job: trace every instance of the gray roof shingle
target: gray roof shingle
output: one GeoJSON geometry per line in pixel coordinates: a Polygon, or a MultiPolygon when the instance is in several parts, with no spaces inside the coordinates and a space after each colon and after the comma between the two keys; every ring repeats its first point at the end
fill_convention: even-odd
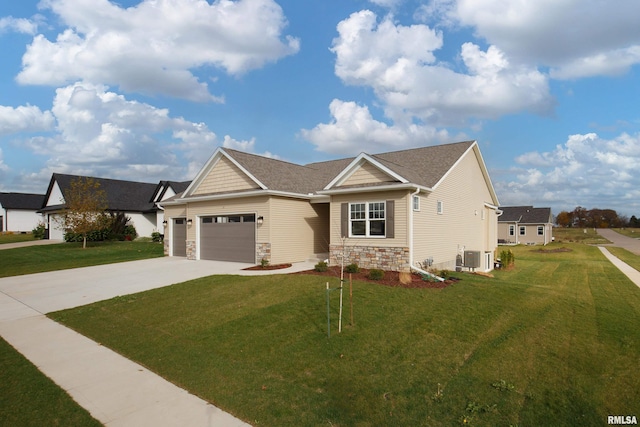
{"type": "Polygon", "coordinates": [[[40,194],[23,193],[5,192],[0,192],[0,203],[4,209],[27,210],[37,210],[41,208],[44,202],[45,196],[40,194]]]}
{"type": "Polygon", "coordinates": [[[498,219],[499,222],[516,222],[524,224],[540,224],[549,223],[551,220],[551,208],[546,207],[542,208],[535,208],[532,206],[513,206],[511,207],[500,207],[499,209],[503,211],[503,214],[498,219]]]}

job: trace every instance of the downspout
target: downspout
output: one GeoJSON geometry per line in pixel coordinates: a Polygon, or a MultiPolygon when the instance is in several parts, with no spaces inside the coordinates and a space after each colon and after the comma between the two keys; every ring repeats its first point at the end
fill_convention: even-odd
{"type": "Polygon", "coordinates": [[[414,265],[414,219],[413,198],[420,193],[420,188],[416,186],[415,192],[411,193],[411,196],[409,200],[409,213],[410,211],[409,220],[409,234],[410,264],[410,269],[419,273],[420,274],[425,275],[433,279],[441,282],[445,282],[445,279],[423,270],[415,266],[414,265]]]}

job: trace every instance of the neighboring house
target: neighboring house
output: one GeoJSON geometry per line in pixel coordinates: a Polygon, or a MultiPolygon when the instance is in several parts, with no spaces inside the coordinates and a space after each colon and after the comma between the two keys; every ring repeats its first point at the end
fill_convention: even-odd
{"type": "Polygon", "coordinates": [[[464,257],[467,251],[474,251],[473,256],[478,258],[478,269],[485,271],[493,269],[493,253],[496,248],[498,201],[477,143],[471,141],[374,155],[363,153],[353,158],[300,165],[219,147],[183,193],[162,203],[166,217],[165,251],[168,256],[185,256],[190,259],[208,259],[259,263],[263,258],[273,264],[328,258],[331,264],[356,262],[361,267],[405,271],[427,260],[433,268],[455,269],[457,256],[464,257]]]}
{"type": "Polygon", "coordinates": [[[549,243],[553,240],[553,217],[550,208],[535,208],[532,206],[516,206],[512,207],[500,207],[503,213],[498,219],[498,244],[526,244],[530,245],[539,244],[545,245],[549,243]]]}
{"type": "MultiPolygon", "coordinates": [[[[187,187],[188,183],[179,183],[168,181],[162,181],[158,184],[98,178],[92,178],[100,183],[100,188],[105,191],[107,200],[107,212],[122,212],[131,219],[131,223],[136,229],[139,236],[151,236],[152,232],[157,231],[162,232],[164,216],[157,203],[173,196],[187,187]]],[[[61,211],[65,208],[65,194],[69,189],[73,180],[86,177],[53,173],[46,194],[44,198],[45,202],[40,210],[46,217],[45,221],[50,239],[62,239],[64,234],[59,220],[61,211]]]]}
{"type": "Polygon", "coordinates": [[[39,223],[43,221],[43,216],[37,212],[42,206],[45,196],[40,194],[17,193],[9,192],[0,192],[0,232],[12,231],[13,232],[31,232],[39,223]]]}

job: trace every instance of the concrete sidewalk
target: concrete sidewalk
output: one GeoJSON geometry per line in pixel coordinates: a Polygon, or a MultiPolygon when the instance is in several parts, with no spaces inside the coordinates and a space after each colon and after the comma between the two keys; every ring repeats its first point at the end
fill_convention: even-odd
{"type": "Polygon", "coordinates": [[[271,271],[244,271],[249,264],[229,263],[213,261],[190,261],[183,258],[164,257],[146,260],[4,278],[0,279],[0,335],[69,394],[94,417],[107,426],[201,426],[232,427],[249,425],[167,381],[143,367],[83,336],[47,318],[44,313],[83,305],[117,296],[139,292],[214,274],[242,274],[247,275],[289,273],[313,268],[312,263],[298,263],[288,269],[271,271]]]}
{"type": "Polygon", "coordinates": [[[609,261],[613,264],[622,272],[634,283],[640,288],[640,272],[638,271],[610,253],[605,247],[599,245],[599,248],[609,261]]]}
{"type": "Polygon", "coordinates": [[[21,242],[0,244],[0,250],[9,249],[19,248],[31,246],[47,245],[64,243],[64,240],[53,240],[44,239],[40,240],[36,240],[21,242]]]}

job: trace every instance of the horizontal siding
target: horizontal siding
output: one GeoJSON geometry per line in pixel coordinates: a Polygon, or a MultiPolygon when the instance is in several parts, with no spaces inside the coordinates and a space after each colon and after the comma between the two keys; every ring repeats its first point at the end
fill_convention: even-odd
{"type": "Polygon", "coordinates": [[[395,182],[396,180],[376,167],[366,161],[362,166],[355,171],[345,182],[340,185],[344,186],[359,185],[366,184],[388,182],[395,182]]]}
{"type": "Polygon", "coordinates": [[[310,204],[307,200],[302,200],[274,197],[270,201],[270,215],[265,217],[264,225],[270,228],[272,263],[297,262],[307,260],[312,254],[328,252],[328,204],[310,204]]]}
{"type": "Polygon", "coordinates": [[[225,157],[222,157],[195,190],[193,194],[207,194],[223,192],[238,191],[259,188],[259,186],[229,160],[225,157]]]}
{"type": "Polygon", "coordinates": [[[492,202],[491,194],[484,178],[474,151],[472,149],[450,172],[431,194],[421,196],[421,211],[415,213],[414,220],[415,237],[414,244],[414,263],[432,257],[435,268],[451,268],[455,266],[456,255],[463,250],[494,251],[497,245],[497,216],[495,210],[487,209],[484,204],[492,202]],[[437,201],[443,202],[443,214],[437,214],[437,201]]]}
{"type": "Polygon", "coordinates": [[[394,238],[346,238],[345,245],[366,246],[395,247],[408,247],[408,237],[407,233],[408,215],[408,206],[410,194],[407,190],[402,191],[362,193],[358,194],[338,195],[332,196],[330,209],[331,245],[342,245],[341,226],[341,203],[368,202],[395,200],[395,217],[394,238]]]}

